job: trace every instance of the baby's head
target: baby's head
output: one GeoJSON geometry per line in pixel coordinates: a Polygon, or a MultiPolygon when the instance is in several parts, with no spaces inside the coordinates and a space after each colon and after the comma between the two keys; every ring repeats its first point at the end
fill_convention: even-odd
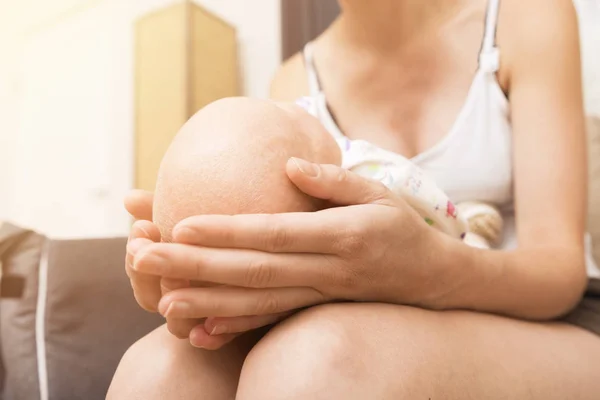
{"type": "Polygon", "coordinates": [[[284,169],[289,157],[297,157],[319,163],[340,164],[341,156],[336,143],[315,119],[296,106],[279,104],[268,101],[243,98],[228,98],[213,103],[196,113],[180,130],[163,158],[159,171],[155,193],[153,220],[158,226],[165,241],[169,241],[173,226],[186,217],[204,214],[227,214],[270,213],[319,210],[323,207],[323,203],[300,192],[289,180],[284,169]]]}

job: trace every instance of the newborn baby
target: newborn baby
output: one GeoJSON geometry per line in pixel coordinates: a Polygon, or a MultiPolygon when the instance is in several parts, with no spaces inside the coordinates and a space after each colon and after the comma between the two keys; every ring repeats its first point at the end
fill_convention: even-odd
{"type": "Polygon", "coordinates": [[[296,106],[245,98],[228,98],[213,103],[201,110],[185,124],[175,138],[164,157],[160,167],[155,194],[154,221],[160,229],[163,240],[170,240],[171,230],[178,222],[190,216],[205,214],[235,214],[315,211],[323,208],[323,201],[312,198],[299,191],[289,180],[284,167],[291,156],[317,163],[341,165],[341,153],[333,138],[321,127],[320,123],[296,106]]]}
{"type": "MultiPolygon", "coordinates": [[[[406,200],[423,218],[427,224],[457,238],[463,238],[467,229],[466,222],[458,214],[458,209],[428,176],[404,157],[378,148],[365,141],[336,140],[328,133],[317,119],[297,105],[245,98],[228,98],[213,103],[199,111],[182,127],[165,155],[160,168],[156,187],[153,219],[160,231],[163,241],[170,241],[172,228],[180,221],[191,216],[203,214],[228,214],[310,212],[322,209],[326,206],[324,201],[312,198],[299,191],[288,179],[284,166],[292,156],[316,163],[338,165],[383,183],[406,200]]],[[[188,321],[188,327],[168,321],[170,330],[174,333],[180,330],[183,337],[198,322],[188,321]]],[[[165,291],[189,285],[185,282],[163,281],[165,291]]],[[[481,235],[471,244],[487,246],[487,238],[481,235]]],[[[481,218],[470,218],[487,227],[481,218]]],[[[495,220],[489,218],[489,213],[485,213],[487,222],[495,220]]]]}
{"type": "Polygon", "coordinates": [[[402,156],[378,148],[365,141],[347,139],[340,144],[325,130],[317,119],[296,105],[244,98],[230,98],[218,101],[202,109],[183,126],[164,157],[159,173],[155,196],[154,218],[165,240],[169,240],[172,227],[186,217],[202,214],[270,213],[319,210],[324,206],[323,202],[304,195],[288,180],[284,167],[289,158],[296,157],[317,163],[341,165],[359,174],[382,182],[405,199],[433,227],[460,239],[466,231],[466,224],[458,215],[458,211],[448,198],[426,174],[402,156]]]}
{"type": "MultiPolygon", "coordinates": [[[[153,205],[153,220],[160,230],[163,241],[170,241],[172,228],[180,221],[188,217],[203,214],[239,214],[262,213],[303,212],[317,211],[325,207],[324,201],[312,198],[299,191],[290,181],[285,171],[286,164],[290,157],[297,157],[316,163],[341,165],[341,153],[333,138],[321,127],[320,123],[297,106],[244,98],[229,98],[212,103],[198,112],[182,127],[163,158],[159,171],[153,205]]],[[[169,331],[182,339],[202,320],[167,320],[169,331]]],[[[189,286],[187,282],[162,279],[163,293],[178,288],[189,286]]]]}

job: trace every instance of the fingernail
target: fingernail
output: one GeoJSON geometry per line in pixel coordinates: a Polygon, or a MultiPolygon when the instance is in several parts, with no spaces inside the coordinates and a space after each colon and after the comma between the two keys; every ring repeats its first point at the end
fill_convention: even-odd
{"type": "Polygon", "coordinates": [[[227,329],[226,326],[222,325],[216,325],[212,330],[210,333],[210,336],[215,336],[227,333],[227,329]]]}
{"type": "Polygon", "coordinates": [[[127,253],[131,255],[131,256],[135,256],[138,251],[142,248],[145,243],[144,239],[132,239],[127,245],[127,253]]]}
{"type": "Polygon", "coordinates": [[[316,178],[319,174],[319,167],[313,163],[311,163],[302,159],[292,157],[292,160],[298,169],[304,174],[309,177],[316,178]]]}
{"type": "Polygon", "coordinates": [[[151,236],[147,230],[140,226],[138,226],[138,229],[144,234],[147,239],[151,238],[151,236]]]}
{"type": "Polygon", "coordinates": [[[167,308],[163,315],[165,317],[169,317],[174,316],[180,318],[184,318],[188,316],[192,307],[189,303],[181,301],[173,301],[167,308]]]}
{"type": "Polygon", "coordinates": [[[185,225],[177,225],[173,228],[172,235],[172,240],[175,242],[186,243],[192,240],[199,235],[190,227],[185,225]]]}
{"type": "Polygon", "coordinates": [[[137,271],[149,274],[157,275],[162,276],[167,274],[168,266],[168,260],[161,256],[151,252],[147,252],[134,258],[133,264],[132,268],[137,271]]]}
{"type": "Polygon", "coordinates": [[[194,343],[194,342],[190,337],[190,340],[189,341],[192,347],[204,350],[206,350],[206,348],[201,345],[194,343]]]}

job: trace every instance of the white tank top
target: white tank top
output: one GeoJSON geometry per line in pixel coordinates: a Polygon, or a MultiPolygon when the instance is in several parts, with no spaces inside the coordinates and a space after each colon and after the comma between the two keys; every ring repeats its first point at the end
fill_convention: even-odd
{"type": "MultiPolygon", "coordinates": [[[[411,161],[428,173],[448,195],[454,203],[469,201],[481,201],[496,205],[502,212],[505,222],[504,241],[500,247],[504,249],[516,249],[517,241],[514,219],[513,193],[512,132],[509,103],[495,76],[500,64],[500,53],[495,41],[499,7],[499,0],[489,0],[486,16],[483,41],[479,57],[479,66],[467,95],[466,100],[449,132],[433,147],[413,157],[411,161]]],[[[314,64],[312,44],[308,43],[304,50],[305,65],[307,70],[311,102],[316,105],[314,111],[315,115],[336,139],[345,137],[329,111],[326,98],[320,84],[318,74],[314,64]]],[[[600,271],[593,262],[589,240],[586,234],[586,255],[588,275],[600,278],[600,271]]]]}

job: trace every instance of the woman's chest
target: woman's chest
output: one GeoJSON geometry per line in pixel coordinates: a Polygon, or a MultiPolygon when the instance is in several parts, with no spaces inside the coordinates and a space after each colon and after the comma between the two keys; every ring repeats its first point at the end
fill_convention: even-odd
{"type": "MultiPolygon", "coordinates": [[[[429,174],[454,201],[479,200],[502,206],[512,201],[512,131],[508,115],[508,105],[502,92],[491,74],[478,73],[472,83],[457,112],[451,116],[451,123],[446,127],[431,125],[431,129],[437,132],[425,146],[418,146],[418,138],[422,133],[424,124],[412,115],[397,120],[390,114],[389,119],[381,118],[381,114],[370,114],[357,109],[355,113],[358,117],[346,128],[337,125],[328,111],[326,97],[323,92],[318,99],[316,108],[319,117],[334,136],[351,140],[361,139],[372,144],[386,153],[402,158],[408,158],[429,174]],[[410,139],[417,135],[417,146],[411,148],[410,139]],[[407,130],[407,121],[414,123],[413,132],[407,130]],[[397,122],[385,125],[380,121],[395,121],[397,122]]],[[[446,110],[443,98],[440,102],[440,109],[446,110]]],[[[404,110],[411,110],[410,105],[404,105],[404,110]]],[[[430,114],[424,110],[422,116],[439,114],[430,114]]],[[[371,158],[377,158],[375,154],[369,154],[371,158]]]]}
{"type": "Polygon", "coordinates": [[[452,130],[463,108],[474,79],[476,66],[472,65],[468,68],[458,60],[442,60],[428,60],[390,70],[380,69],[376,72],[348,72],[333,79],[331,84],[323,89],[327,99],[326,104],[340,130],[351,139],[362,139],[410,158],[434,146],[452,130]]]}

